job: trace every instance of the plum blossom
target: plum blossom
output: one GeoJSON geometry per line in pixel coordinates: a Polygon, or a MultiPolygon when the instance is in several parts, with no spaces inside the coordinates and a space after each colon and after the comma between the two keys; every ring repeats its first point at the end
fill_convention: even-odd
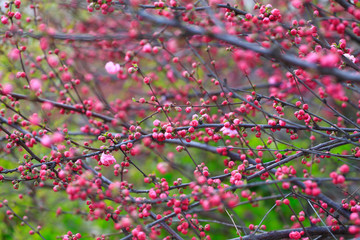
{"type": "Polygon", "coordinates": [[[116,159],[110,154],[108,154],[102,153],[100,160],[101,164],[105,166],[109,166],[115,163],[116,163],[116,159]]]}
{"type": "Polygon", "coordinates": [[[13,90],[13,86],[11,84],[7,83],[2,87],[2,93],[6,95],[7,94],[11,93],[13,90]]]}
{"type": "Polygon", "coordinates": [[[356,62],[356,58],[352,55],[345,53],[347,54],[343,54],[344,58],[345,57],[354,63],[356,62]]]}
{"type": "Polygon", "coordinates": [[[39,125],[41,121],[41,118],[37,115],[39,114],[36,113],[32,114],[29,118],[29,122],[33,125],[39,125]]]}
{"type": "Polygon", "coordinates": [[[42,105],[42,109],[46,111],[51,111],[54,107],[54,105],[52,103],[48,102],[44,102],[42,105]]]}
{"type": "Polygon", "coordinates": [[[45,49],[49,48],[49,42],[47,38],[42,37],[40,40],[40,48],[43,50],[47,50],[45,49]]]}
{"type": "Polygon", "coordinates": [[[54,56],[49,56],[48,59],[48,63],[51,67],[55,68],[59,63],[58,58],[54,56]]]}
{"type": "Polygon", "coordinates": [[[44,135],[41,140],[41,144],[46,147],[50,148],[52,144],[52,140],[51,139],[48,135],[44,135]]]}
{"type": "Polygon", "coordinates": [[[232,136],[236,136],[237,132],[235,129],[233,130],[224,126],[225,127],[223,127],[219,130],[225,135],[232,136]]]}
{"type": "Polygon", "coordinates": [[[111,61],[107,63],[106,63],[105,67],[106,71],[110,74],[115,74],[120,71],[120,66],[119,64],[115,64],[111,61]]]}
{"type": "Polygon", "coordinates": [[[162,174],[166,174],[169,170],[169,164],[164,162],[161,162],[157,164],[157,170],[162,174]]]}
{"type": "Polygon", "coordinates": [[[59,132],[55,132],[52,137],[52,142],[57,144],[62,142],[63,140],[64,142],[64,135],[59,132]]]}
{"type": "Polygon", "coordinates": [[[20,51],[16,48],[14,48],[10,50],[8,54],[8,56],[11,60],[16,61],[20,59],[20,51]]]}
{"type": "Polygon", "coordinates": [[[30,84],[31,89],[35,90],[36,91],[40,90],[42,86],[42,84],[40,80],[38,79],[31,79],[30,84]]]}

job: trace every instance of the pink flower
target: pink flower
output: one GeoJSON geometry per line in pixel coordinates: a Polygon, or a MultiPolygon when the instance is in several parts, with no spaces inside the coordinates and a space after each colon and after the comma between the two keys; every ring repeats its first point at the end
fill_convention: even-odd
{"type": "Polygon", "coordinates": [[[8,54],[8,56],[11,60],[16,61],[20,59],[20,51],[18,49],[14,48],[10,50],[8,54]]]}
{"type": "Polygon", "coordinates": [[[157,119],[153,121],[153,125],[156,127],[160,126],[161,122],[157,119]]]}
{"type": "Polygon", "coordinates": [[[52,137],[52,142],[57,143],[61,143],[64,139],[63,133],[62,135],[60,132],[55,132],[52,137]]]}
{"type": "Polygon", "coordinates": [[[100,160],[101,164],[105,166],[109,166],[115,163],[116,163],[116,159],[110,154],[108,154],[102,153],[100,160]]]}
{"type": "Polygon", "coordinates": [[[236,136],[237,132],[236,130],[232,130],[229,128],[223,127],[219,130],[225,135],[227,135],[232,137],[236,136]]]}
{"type": "Polygon", "coordinates": [[[1,18],[1,22],[4,24],[8,24],[9,22],[7,17],[3,16],[1,18]]]}
{"type": "Polygon", "coordinates": [[[52,140],[51,139],[48,135],[44,135],[41,140],[41,144],[46,147],[49,147],[50,148],[52,144],[52,140]]]}
{"type": "Polygon", "coordinates": [[[59,64],[59,62],[57,58],[58,57],[53,56],[49,56],[51,57],[48,57],[48,64],[52,67],[54,68],[55,67],[59,64]]]}
{"type": "Polygon", "coordinates": [[[35,113],[33,114],[29,117],[29,121],[32,125],[36,125],[40,124],[41,120],[41,118],[37,115],[39,114],[35,113]]]}
{"type": "Polygon", "coordinates": [[[152,49],[150,44],[148,43],[144,45],[143,48],[143,52],[147,53],[151,53],[152,49]]]}
{"type": "Polygon", "coordinates": [[[161,162],[157,164],[157,169],[161,174],[165,174],[169,171],[169,167],[168,163],[161,162]]]}
{"type": "Polygon", "coordinates": [[[44,102],[42,105],[42,109],[48,111],[52,110],[54,107],[54,105],[52,103],[48,102],[44,102]]]}
{"type": "Polygon", "coordinates": [[[3,86],[2,90],[3,94],[7,95],[8,94],[12,92],[13,88],[13,86],[11,84],[7,83],[3,86]]]}
{"type": "Polygon", "coordinates": [[[334,67],[338,64],[339,60],[339,56],[336,54],[331,53],[326,55],[325,55],[321,57],[320,61],[320,65],[323,67],[330,67],[328,68],[334,67]]]}
{"type": "Polygon", "coordinates": [[[61,75],[61,79],[65,82],[70,82],[72,78],[71,74],[67,72],[65,72],[61,75]]]}
{"type": "Polygon", "coordinates": [[[110,61],[111,62],[106,63],[105,67],[106,71],[110,74],[115,74],[120,71],[120,65],[118,64],[114,64],[114,63],[110,61]]]}
{"type": "Polygon", "coordinates": [[[30,84],[31,89],[35,90],[36,91],[40,90],[42,86],[41,81],[38,79],[31,79],[30,84]]]}
{"type": "Polygon", "coordinates": [[[21,20],[22,15],[20,14],[22,13],[16,12],[14,16],[15,18],[19,20],[20,18],[21,20]]]}
{"type": "Polygon", "coordinates": [[[293,239],[300,239],[301,237],[301,236],[300,232],[294,231],[292,231],[289,235],[290,238],[293,239]]]}

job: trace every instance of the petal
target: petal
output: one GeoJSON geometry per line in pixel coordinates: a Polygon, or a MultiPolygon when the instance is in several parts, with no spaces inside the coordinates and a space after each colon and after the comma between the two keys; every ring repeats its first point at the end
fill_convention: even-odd
{"type": "Polygon", "coordinates": [[[106,63],[105,67],[106,71],[110,74],[114,74],[113,73],[115,66],[113,62],[109,62],[107,63],[106,63]]]}

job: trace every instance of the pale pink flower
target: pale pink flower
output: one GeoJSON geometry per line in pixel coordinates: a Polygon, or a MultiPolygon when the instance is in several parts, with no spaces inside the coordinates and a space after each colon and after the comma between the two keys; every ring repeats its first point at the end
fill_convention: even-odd
{"type": "Polygon", "coordinates": [[[157,170],[162,174],[166,174],[169,170],[169,164],[167,163],[161,162],[157,164],[157,170]]]}
{"type": "Polygon", "coordinates": [[[320,65],[323,67],[330,67],[328,68],[334,67],[338,64],[339,60],[340,59],[338,55],[333,53],[329,53],[329,54],[322,56],[320,60],[320,65]]]}
{"type": "Polygon", "coordinates": [[[160,120],[157,119],[153,121],[153,125],[156,127],[160,126],[161,123],[160,120]]]}
{"type": "Polygon", "coordinates": [[[319,59],[319,58],[318,54],[314,52],[310,52],[306,57],[306,59],[305,57],[306,61],[313,63],[317,63],[319,59]]]}
{"type": "Polygon", "coordinates": [[[51,139],[48,135],[44,135],[41,140],[41,144],[46,147],[49,147],[50,148],[52,144],[52,140],[51,139]]]}
{"type": "Polygon", "coordinates": [[[58,58],[54,56],[49,56],[48,59],[48,63],[51,67],[55,68],[59,63],[58,58]]]}
{"type": "Polygon", "coordinates": [[[143,52],[147,53],[151,53],[152,49],[150,44],[148,43],[144,45],[143,48],[143,52]]]}
{"type": "Polygon", "coordinates": [[[41,118],[37,115],[39,114],[35,113],[33,114],[29,117],[29,121],[32,125],[36,125],[40,124],[41,120],[41,118]]]}
{"type": "Polygon", "coordinates": [[[38,79],[31,79],[30,84],[31,89],[35,90],[36,91],[40,90],[42,86],[42,84],[40,80],[38,79]]]}
{"type": "Polygon", "coordinates": [[[55,132],[52,137],[52,142],[57,143],[62,143],[60,142],[64,141],[64,137],[63,134],[62,134],[59,132],[55,132]]]}
{"type": "Polygon", "coordinates": [[[109,166],[115,163],[116,163],[116,159],[110,154],[108,154],[102,153],[100,160],[100,163],[101,161],[102,165],[107,166],[109,166]]]}
{"type": "Polygon", "coordinates": [[[225,135],[232,136],[230,137],[236,136],[237,132],[236,130],[231,130],[230,128],[226,128],[225,126],[221,128],[220,131],[225,135]]]}
{"type": "Polygon", "coordinates": [[[48,102],[44,102],[42,105],[42,109],[48,111],[52,110],[54,107],[54,105],[52,103],[48,102]]]}
{"type": "Polygon", "coordinates": [[[114,63],[110,61],[111,62],[106,63],[105,67],[106,71],[110,74],[115,74],[120,71],[120,65],[118,64],[114,64],[114,63]]]}
{"type": "Polygon", "coordinates": [[[11,84],[8,83],[4,84],[4,85],[2,89],[3,94],[7,95],[8,94],[12,92],[13,88],[13,86],[11,84]]]}
{"type": "Polygon", "coordinates": [[[16,48],[14,48],[10,50],[8,54],[8,56],[11,60],[16,61],[20,59],[20,51],[16,48]]]}

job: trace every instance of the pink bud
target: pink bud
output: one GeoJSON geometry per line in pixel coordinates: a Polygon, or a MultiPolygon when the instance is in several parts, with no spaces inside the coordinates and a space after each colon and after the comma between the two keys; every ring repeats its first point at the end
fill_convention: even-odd
{"type": "Polygon", "coordinates": [[[9,22],[7,17],[6,16],[2,16],[1,18],[1,22],[4,24],[8,24],[8,22],[9,22]]]}
{"type": "Polygon", "coordinates": [[[151,45],[148,43],[144,45],[143,48],[143,52],[147,53],[151,53],[152,49],[151,45]]]}
{"type": "Polygon", "coordinates": [[[343,165],[339,168],[339,171],[343,174],[345,174],[349,172],[349,166],[345,164],[343,165]]]}
{"type": "Polygon", "coordinates": [[[22,13],[16,12],[14,15],[15,18],[19,20],[20,18],[21,20],[22,15],[20,14],[22,13]]]}
{"type": "Polygon", "coordinates": [[[44,38],[44,37],[40,39],[40,47],[42,50],[46,50],[49,46],[49,44],[47,38],[44,38]]]}

